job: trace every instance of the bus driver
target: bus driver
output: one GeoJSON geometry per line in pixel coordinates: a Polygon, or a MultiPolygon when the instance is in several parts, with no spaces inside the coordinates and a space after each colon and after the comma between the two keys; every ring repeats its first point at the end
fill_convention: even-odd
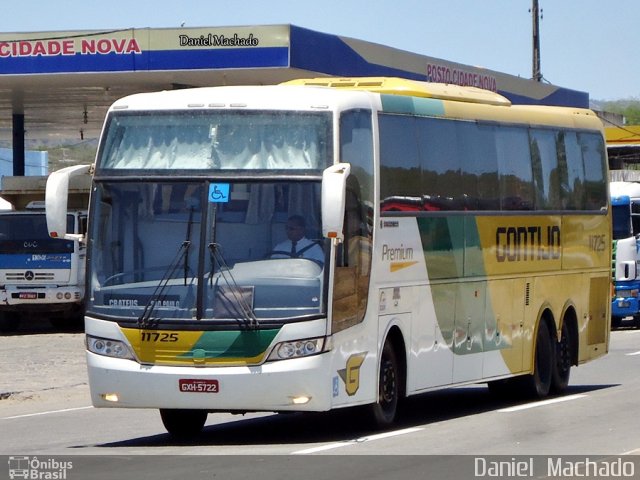
{"type": "Polygon", "coordinates": [[[304,218],[299,215],[293,215],[287,220],[286,229],[287,240],[276,245],[272,251],[271,258],[303,258],[313,260],[322,265],[324,264],[324,252],[320,244],[315,241],[306,238],[306,223],[304,218]]]}

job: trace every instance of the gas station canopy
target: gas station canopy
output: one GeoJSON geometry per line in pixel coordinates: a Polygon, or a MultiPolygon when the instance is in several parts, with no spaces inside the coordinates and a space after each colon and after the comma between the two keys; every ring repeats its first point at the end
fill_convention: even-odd
{"type": "Polygon", "coordinates": [[[250,84],[273,84],[296,78],[324,76],[394,76],[426,81],[472,85],[498,92],[516,103],[588,107],[588,94],[493,71],[446,61],[355,39],[322,33],[290,25],[153,29],[148,28],[102,31],[8,33],[0,34],[0,141],[13,141],[14,160],[21,140],[45,138],[54,135],[76,139],[97,137],[107,109],[116,99],[132,93],[199,86],[250,84]]]}

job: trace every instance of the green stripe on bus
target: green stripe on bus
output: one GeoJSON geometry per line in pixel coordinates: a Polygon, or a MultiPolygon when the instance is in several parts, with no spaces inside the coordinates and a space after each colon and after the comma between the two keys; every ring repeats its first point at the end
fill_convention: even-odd
{"type": "Polygon", "coordinates": [[[492,298],[496,297],[501,300],[499,292],[491,292],[492,286],[486,279],[486,270],[483,259],[478,223],[482,218],[454,215],[450,216],[434,216],[417,218],[426,266],[430,281],[436,281],[431,286],[432,298],[439,329],[447,345],[451,345],[452,351],[455,355],[465,355],[486,351],[510,348],[512,339],[509,331],[507,335],[500,334],[492,298]],[[475,278],[480,280],[461,283],[461,278],[475,278]],[[454,335],[463,333],[467,340],[462,342],[454,335]]]}
{"type": "Polygon", "coordinates": [[[444,107],[444,103],[440,100],[428,98],[422,98],[394,95],[381,94],[381,99],[384,113],[410,114],[428,116],[444,116],[445,112],[444,107]]]}
{"type": "Polygon", "coordinates": [[[450,216],[444,216],[422,217],[417,219],[426,264],[430,280],[484,276],[486,275],[486,269],[484,264],[476,217],[470,217],[454,215],[450,216]]]}
{"type": "Polygon", "coordinates": [[[191,350],[179,356],[181,358],[189,358],[193,356],[193,351],[205,352],[204,358],[251,358],[256,357],[264,353],[275,337],[280,329],[269,329],[267,330],[227,331],[208,331],[203,333],[191,350]]]}

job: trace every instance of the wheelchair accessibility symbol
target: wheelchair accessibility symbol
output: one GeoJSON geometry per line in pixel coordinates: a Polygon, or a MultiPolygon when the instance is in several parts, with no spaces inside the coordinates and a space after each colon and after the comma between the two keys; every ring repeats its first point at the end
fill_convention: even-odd
{"type": "Polygon", "coordinates": [[[229,198],[230,184],[226,183],[223,184],[215,183],[214,184],[210,184],[209,189],[208,198],[210,203],[225,203],[229,202],[229,198]]]}

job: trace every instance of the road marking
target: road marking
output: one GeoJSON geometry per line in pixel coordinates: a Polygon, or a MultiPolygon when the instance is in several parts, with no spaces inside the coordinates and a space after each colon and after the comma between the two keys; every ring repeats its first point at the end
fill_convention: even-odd
{"type": "Polygon", "coordinates": [[[301,455],[315,453],[323,451],[342,447],[352,445],[354,441],[347,442],[339,442],[318,447],[311,448],[292,452],[293,455],[301,455]]]}
{"type": "Polygon", "coordinates": [[[564,402],[579,399],[588,395],[582,394],[575,394],[541,401],[537,402],[520,405],[497,410],[499,412],[506,413],[544,406],[551,404],[564,402]]]}
{"type": "Polygon", "coordinates": [[[5,420],[23,418],[37,416],[74,411],[83,410],[93,408],[93,406],[86,406],[84,407],[80,407],[49,411],[27,414],[13,416],[5,417],[1,418],[1,420],[5,420]]]}
{"type": "Polygon", "coordinates": [[[423,428],[417,427],[404,429],[362,437],[348,441],[338,442],[320,446],[292,452],[292,454],[310,454],[333,449],[371,441],[402,435],[411,433],[423,430],[423,428]]]}
{"type": "Polygon", "coordinates": [[[640,448],[636,449],[621,453],[620,456],[629,455],[639,455],[640,453],[640,448]]]}
{"type": "Polygon", "coordinates": [[[626,356],[631,356],[640,355],[640,351],[636,351],[638,352],[634,352],[626,354],[626,356]]]}

